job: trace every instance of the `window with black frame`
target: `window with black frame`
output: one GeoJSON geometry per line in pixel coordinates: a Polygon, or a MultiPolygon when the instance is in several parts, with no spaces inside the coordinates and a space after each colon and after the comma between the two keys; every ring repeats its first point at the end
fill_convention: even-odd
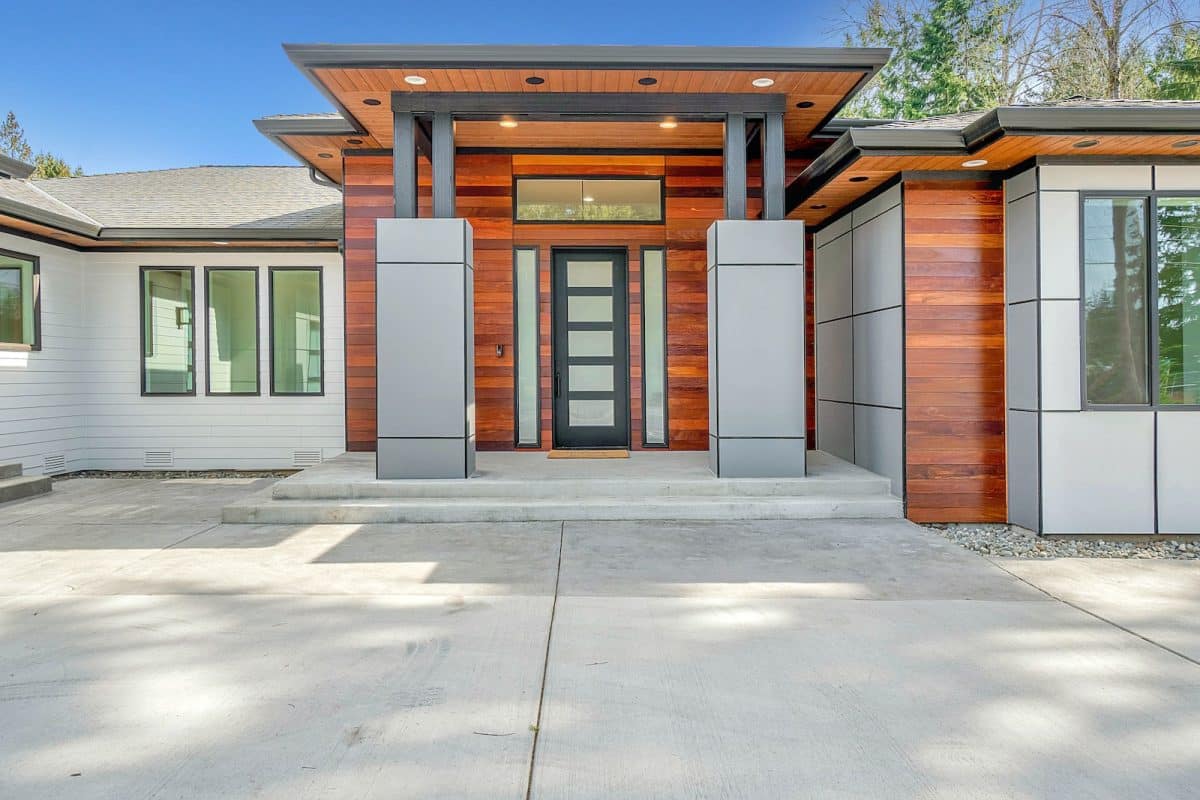
{"type": "Polygon", "coordinates": [[[1200,197],[1149,195],[1084,196],[1082,224],[1084,379],[1085,400],[1089,407],[1200,405],[1200,197]]]}
{"type": "Polygon", "coordinates": [[[515,182],[514,220],[518,222],[541,223],[590,223],[613,222],[659,224],[664,220],[663,197],[663,184],[661,178],[517,178],[515,182]]]}
{"type": "Polygon", "coordinates": [[[15,345],[33,348],[39,347],[38,334],[38,258],[5,251],[0,251],[0,344],[15,345]]]}

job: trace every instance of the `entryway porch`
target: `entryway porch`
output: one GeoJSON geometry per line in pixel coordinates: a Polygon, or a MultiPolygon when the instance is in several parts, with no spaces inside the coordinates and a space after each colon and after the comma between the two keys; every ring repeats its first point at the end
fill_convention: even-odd
{"type": "Polygon", "coordinates": [[[903,503],[891,494],[889,480],[821,451],[808,452],[809,475],[801,478],[720,478],[711,473],[707,452],[634,452],[626,459],[550,459],[542,452],[486,452],[478,454],[472,479],[377,479],[374,453],[347,453],[301,472],[224,509],[223,522],[235,523],[491,522],[565,520],[717,520],[852,518],[902,518],[903,503]]]}

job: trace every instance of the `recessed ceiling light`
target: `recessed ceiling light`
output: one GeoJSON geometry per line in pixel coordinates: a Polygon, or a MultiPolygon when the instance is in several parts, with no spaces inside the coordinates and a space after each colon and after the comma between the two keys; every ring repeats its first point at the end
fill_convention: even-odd
{"type": "Polygon", "coordinates": [[[1174,148],[1180,149],[1192,147],[1200,144],[1200,140],[1194,139],[1176,141],[1172,146],[1174,148]]]}
{"type": "Polygon", "coordinates": [[[1075,142],[1072,146],[1079,149],[1089,148],[1098,145],[1100,140],[1092,139],[1086,139],[1075,142]]]}
{"type": "Polygon", "coordinates": [[[752,80],[752,85],[759,88],[767,88],[773,86],[775,82],[774,79],[767,77],[760,77],[752,80]]]}
{"type": "Polygon", "coordinates": [[[420,75],[406,75],[403,80],[406,84],[417,86],[421,86],[427,84],[427,79],[420,75]]]}
{"type": "Polygon", "coordinates": [[[796,103],[796,108],[805,109],[811,108],[816,104],[812,101],[801,101],[796,103]]]}
{"type": "Polygon", "coordinates": [[[849,178],[849,182],[864,182],[870,179],[868,176],[857,175],[859,176],[853,176],[849,178]]]}
{"type": "Polygon", "coordinates": [[[588,202],[594,202],[594,197],[586,195],[582,197],[583,202],[587,203],[588,202]]]}
{"type": "Polygon", "coordinates": [[[651,86],[657,84],[658,80],[656,78],[647,76],[638,79],[638,84],[645,86],[651,86]]]}
{"type": "Polygon", "coordinates": [[[360,138],[350,138],[346,140],[347,144],[356,145],[360,145],[364,143],[364,140],[360,138]]]}
{"type": "Polygon", "coordinates": [[[678,127],[678,122],[672,119],[668,119],[660,122],[658,127],[665,129],[674,129],[678,127]]]}
{"type": "Polygon", "coordinates": [[[825,204],[814,204],[816,205],[811,205],[810,208],[814,210],[819,210],[824,209],[828,206],[825,204]]]}
{"type": "Polygon", "coordinates": [[[228,245],[231,244],[227,241],[218,241],[214,240],[211,244],[218,245],[228,245]]]}
{"type": "Polygon", "coordinates": [[[364,105],[373,106],[377,106],[381,105],[382,101],[378,99],[374,98],[367,98],[362,101],[364,105]]]}
{"type": "Polygon", "coordinates": [[[968,168],[972,168],[984,166],[988,164],[988,159],[972,159],[962,163],[962,167],[968,168]]]}
{"type": "Polygon", "coordinates": [[[517,120],[511,119],[506,119],[499,120],[499,125],[504,128],[509,128],[509,129],[518,127],[518,124],[517,120]]]}
{"type": "Polygon", "coordinates": [[[329,153],[322,152],[317,154],[321,158],[323,158],[328,159],[334,157],[329,153]]]}
{"type": "Polygon", "coordinates": [[[545,83],[545,79],[539,76],[530,76],[525,79],[526,83],[530,85],[540,85],[545,83]]]}

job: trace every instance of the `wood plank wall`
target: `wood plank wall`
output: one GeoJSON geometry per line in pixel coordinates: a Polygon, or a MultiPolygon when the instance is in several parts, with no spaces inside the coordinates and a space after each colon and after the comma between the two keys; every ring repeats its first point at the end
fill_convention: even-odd
{"type": "Polygon", "coordinates": [[[1003,196],[1001,186],[989,181],[907,180],[904,185],[907,508],[909,518],[921,522],[1003,522],[1007,518],[1005,480],[1005,397],[1003,196]]]}
{"type": "MultiPolygon", "coordinates": [[[[632,440],[635,448],[641,447],[640,246],[665,246],[667,267],[668,439],[671,449],[705,450],[708,440],[706,257],[706,230],[723,212],[721,158],[716,156],[525,156],[463,154],[455,161],[459,216],[468,217],[475,231],[475,338],[477,443],[480,450],[514,449],[512,249],[514,245],[537,245],[541,264],[540,310],[543,449],[550,447],[551,381],[549,312],[551,247],[575,245],[629,246],[632,440]],[[511,218],[511,190],[513,174],[666,175],[667,224],[662,226],[513,225],[511,218]],[[496,357],[496,345],[503,345],[503,356],[496,357]]],[[[387,155],[345,157],[347,368],[347,450],[375,449],[375,342],[374,220],[393,214],[391,160],[387,155]]],[[[421,161],[419,172],[421,214],[429,214],[429,164],[421,161]]]]}

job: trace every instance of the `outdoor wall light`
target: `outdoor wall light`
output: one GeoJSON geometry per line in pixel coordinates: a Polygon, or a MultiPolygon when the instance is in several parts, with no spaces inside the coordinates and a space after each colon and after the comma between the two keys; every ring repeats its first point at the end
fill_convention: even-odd
{"type": "Polygon", "coordinates": [[[660,122],[659,127],[663,129],[674,129],[678,127],[677,121],[671,119],[667,119],[660,122]]]}
{"type": "Polygon", "coordinates": [[[530,76],[525,79],[526,83],[530,85],[540,85],[545,83],[545,78],[538,76],[530,76]]]}
{"type": "Polygon", "coordinates": [[[775,82],[774,79],[767,77],[760,77],[752,80],[752,85],[759,88],[767,88],[773,86],[775,82]]]}
{"type": "Polygon", "coordinates": [[[417,86],[421,86],[426,84],[428,80],[424,77],[419,75],[406,75],[403,80],[406,84],[417,86]]]}
{"type": "Polygon", "coordinates": [[[1178,141],[1172,144],[1172,148],[1180,149],[1192,147],[1200,144],[1200,140],[1194,139],[1187,140],[1178,141]]]}
{"type": "Polygon", "coordinates": [[[988,159],[972,159],[962,163],[962,167],[969,168],[980,167],[988,164],[988,159]]]}
{"type": "Polygon", "coordinates": [[[638,79],[638,84],[645,86],[652,86],[658,83],[658,81],[656,78],[647,76],[638,79]]]}
{"type": "Polygon", "coordinates": [[[495,348],[496,356],[499,358],[503,357],[504,349],[504,344],[497,344],[495,348]]]}
{"type": "Polygon", "coordinates": [[[1075,142],[1072,146],[1078,149],[1090,148],[1099,144],[1099,140],[1093,139],[1086,139],[1075,142]]]}
{"type": "Polygon", "coordinates": [[[506,118],[499,121],[499,125],[504,128],[510,129],[518,127],[518,123],[515,119],[506,118]]]}
{"type": "Polygon", "coordinates": [[[376,98],[367,98],[362,101],[364,105],[371,106],[377,106],[381,105],[382,101],[376,98]]]}

